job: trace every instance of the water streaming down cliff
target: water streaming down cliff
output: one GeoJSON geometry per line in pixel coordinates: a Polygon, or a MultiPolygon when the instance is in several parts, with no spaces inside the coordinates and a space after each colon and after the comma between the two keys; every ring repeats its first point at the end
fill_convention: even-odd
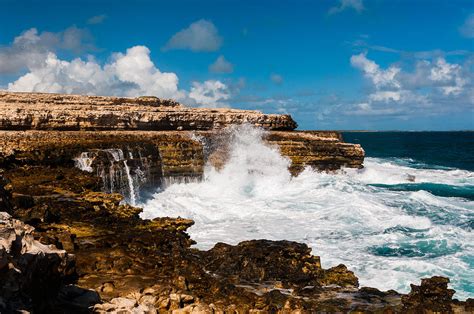
{"type": "Polygon", "coordinates": [[[433,183],[471,191],[474,184],[474,172],[457,169],[417,169],[395,161],[376,158],[367,158],[364,170],[345,169],[332,174],[315,172],[307,169],[297,177],[292,177],[287,169],[289,161],[280,155],[276,147],[268,146],[262,139],[262,131],[246,126],[235,128],[227,142],[229,148],[225,164],[219,170],[207,164],[202,182],[180,183],[173,184],[155,194],[153,198],[140,205],[144,207],[143,218],[162,216],[179,216],[193,219],[197,223],[189,231],[199,248],[208,249],[218,242],[235,243],[245,240],[262,238],[278,240],[283,239],[308,243],[313,249],[313,253],[321,256],[325,267],[344,263],[358,274],[362,285],[385,289],[409,290],[409,283],[431,275],[442,275],[450,277],[459,298],[473,297],[474,289],[472,279],[474,275],[474,236],[472,232],[474,217],[474,203],[472,199],[461,197],[448,197],[431,193],[426,187],[433,183]],[[401,189],[391,185],[408,184],[411,188],[401,189]]]}
{"type": "Polygon", "coordinates": [[[132,205],[136,205],[141,195],[141,187],[150,179],[148,161],[140,155],[140,152],[136,152],[138,156],[134,156],[132,150],[128,150],[127,155],[125,155],[123,150],[118,148],[112,149],[96,149],[81,153],[75,160],[76,166],[83,171],[96,172],[96,175],[102,179],[102,187],[105,192],[114,193],[119,193],[124,196],[126,201],[132,205]],[[129,161],[133,161],[134,166],[129,165],[129,161]]]}

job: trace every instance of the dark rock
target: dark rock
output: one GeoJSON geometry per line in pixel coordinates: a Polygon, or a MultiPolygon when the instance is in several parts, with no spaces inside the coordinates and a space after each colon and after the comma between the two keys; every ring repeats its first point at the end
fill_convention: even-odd
{"type": "Polygon", "coordinates": [[[10,189],[11,187],[9,180],[3,176],[3,171],[4,170],[0,169],[0,211],[10,213],[12,212],[11,195],[10,189]]]}
{"type": "Polygon", "coordinates": [[[60,288],[66,278],[74,273],[74,258],[62,250],[59,250],[52,246],[47,246],[33,239],[33,228],[13,218],[5,212],[0,212],[0,293],[5,307],[1,310],[6,312],[20,310],[34,310],[41,313],[51,307],[58,294],[60,288]]]}
{"type": "Polygon", "coordinates": [[[420,287],[411,283],[411,290],[409,294],[402,297],[402,301],[404,310],[414,312],[421,313],[428,310],[433,312],[444,313],[451,313],[453,312],[451,304],[452,302],[452,298],[455,292],[454,290],[448,288],[449,279],[444,277],[434,276],[434,277],[422,279],[420,287]]]}
{"type": "Polygon", "coordinates": [[[239,281],[255,282],[276,281],[280,281],[297,284],[307,283],[320,277],[323,273],[320,262],[319,257],[311,255],[311,250],[307,245],[299,243],[287,241],[254,240],[242,242],[235,246],[219,243],[206,253],[206,270],[221,276],[232,277],[239,281]]]}

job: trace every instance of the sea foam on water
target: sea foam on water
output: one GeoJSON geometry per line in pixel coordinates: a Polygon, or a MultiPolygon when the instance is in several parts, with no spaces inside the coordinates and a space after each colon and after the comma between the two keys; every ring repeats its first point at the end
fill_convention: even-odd
{"type": "Polygon", "coordinates": [[[197,223],[188,231],[200,249],[208,249],[218,242],[233,244],[250,239],[292,240],[305,243],[313,248],[313,254],[321,256],[324,268],[343,263],[356,273],[362,286],[372,286],[384,290],[395,289],[401,292],[409,292],[409,283],[418,282],[420,278],[435,275],[449,276],[458,298],[472,297],[474,290],[472,279],[474,275],[473,259],[474,253],[472,226],[474,215],[474,202],[468,199],[436,196],[422,189],[407,191],[391,189],[390,184],[412,184],[409,176],[414,176],[416,182],[438,183],[456,187],[472,188],[474,184],[474,173],[462,170],[422,169],[412,168],[393,160],[366,158],[364,169],[343,169],[333,175],[306,169],[298,177],[292,177],[287,169],[290,161],[280,155],[277,147],[270,146],[262,140],[263,131],[249,126],[234,127],[229,137],[229,155],[224,167],[219,170],[207,165],[202,182],[176,183],[154,194],[152,198],[140,205],[144,207],[143,218],[152,218],[160,216],[179,216],[193,219],[197,223]]]}

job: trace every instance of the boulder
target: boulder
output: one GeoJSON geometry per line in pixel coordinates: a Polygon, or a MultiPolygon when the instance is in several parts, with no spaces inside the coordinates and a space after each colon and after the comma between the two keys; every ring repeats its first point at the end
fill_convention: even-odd
{"type": "Polygon", "coordinates": [[[44,245],[34,239],[33,234],[34,228],[15,219],[5,212],[0,212],[0,294],[2,301],[0,305],[0,312],[7,312],[21,310],[33,310],[39,312],[43,312],[50,308],[66,278],[74,275],[74,257],[68,254],[63,250],[59,250],[55,247],[44,245]]]}

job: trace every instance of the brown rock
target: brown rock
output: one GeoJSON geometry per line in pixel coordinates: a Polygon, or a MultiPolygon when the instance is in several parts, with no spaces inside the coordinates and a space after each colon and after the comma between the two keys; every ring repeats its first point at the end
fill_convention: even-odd
{"type": "Polygon", "coordinates": [[[402,297],[403,307],[405,311],[415,313],[424,313],[428,312],[433,313],[452,313],[452,298],[455,292],[454,290],[448,288],[449,279],[444,277],[434,276],[434,277],[422,279],[420,287],[411,283],[411,290],[409,294],[402,297]]]}

